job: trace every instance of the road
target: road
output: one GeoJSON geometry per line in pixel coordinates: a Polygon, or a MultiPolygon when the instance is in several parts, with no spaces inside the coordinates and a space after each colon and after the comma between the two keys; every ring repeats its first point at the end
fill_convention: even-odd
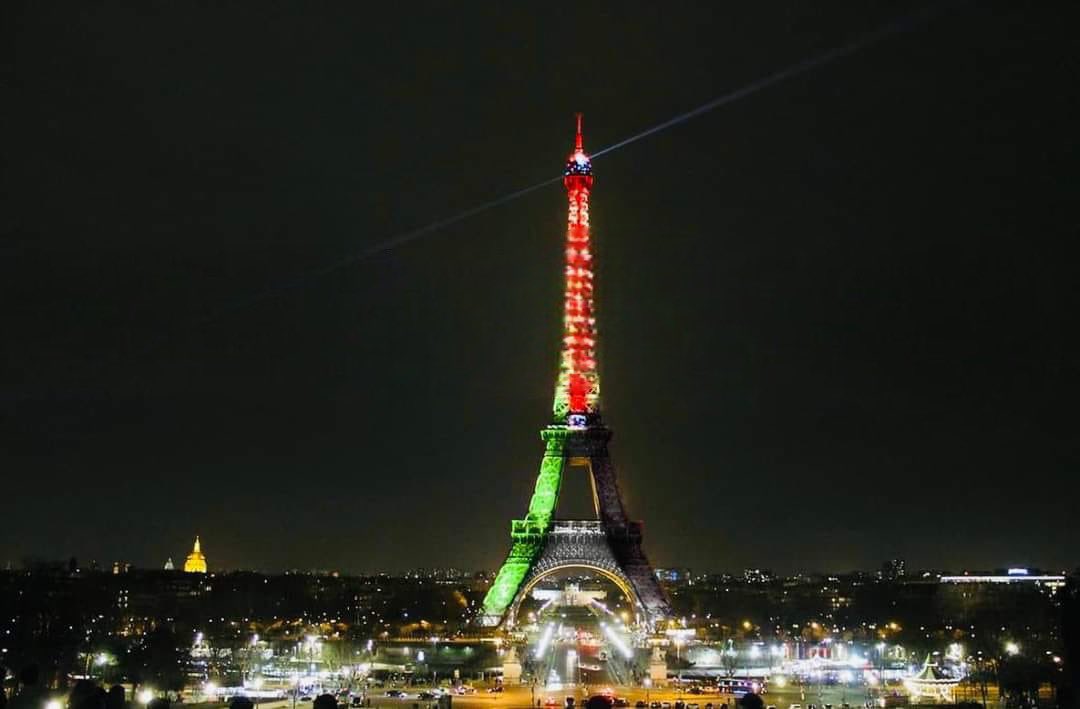
{"type": "MultiPolygon", "coordinates": [[[[501,694],[478,691],[475,695],[453,696],[452,704],[455,709],[527,709],[550,699],[561,709],[566,697],[573,696],[579,706],[589,697],[583,686],[537,687],[507,687],[501,694]]],[[[846,702],[853,707],[861,707],[866,698],[865,689],[847,687],[812,687],[802,691],[797,687],[785,687],[771,690],[762,697],[766,705],[786,709],[793,704],[799,704],[805,709],[809,704],[822,705],[829,704],[838,709],[846,702]]],[[[707,694],[693,695],[667,688],[651,690],[613,686],[616,695],[627,699],[632,707],[638,701],[657,701],[673,703],[680,699],[687,703],[695,703],[704,708],[706,703],[711,703],[718,709],[723,703],[735,708],[737,699],[730,695],[707,694]]],[[[372,706],[378,709],[411,709],[415,703],[425,708],[431,702],[419,702],[415,699],[399,699],[382,696],[372,696],[372,706]]],[[[610,685],[597,683],[589,686],[589,693],[610,685]]]]}

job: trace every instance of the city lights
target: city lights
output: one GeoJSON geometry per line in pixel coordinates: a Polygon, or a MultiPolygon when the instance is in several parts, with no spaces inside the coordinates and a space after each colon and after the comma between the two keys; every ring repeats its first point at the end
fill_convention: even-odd
{"type": "Polygon", "coordinates": [[[136,697],[138,702],[145,705],[149,704],[154,698],[154,692],[148,688],[144,688],[137,693],[136,697]]]}
{"type": "Polygon", "coordinates": [[[1020,652],[1020,647],[1018,643],[1010,641],[1005,644],[1005,649],[1006,653],[1012,656],[1017,656],[1020,652]]]}

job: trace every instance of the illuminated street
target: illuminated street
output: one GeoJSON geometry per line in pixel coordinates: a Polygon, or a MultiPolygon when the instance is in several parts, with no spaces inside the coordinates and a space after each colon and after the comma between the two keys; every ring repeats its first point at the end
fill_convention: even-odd
{"type": "MultiPolygon", "coordinates": [[[[697,704],[702,709],[710,702],[717,708],[726,703],[732,708],[738,700],[731,695],[708,694],[694,695],[671,688],[647,690],[639,687],[633,688],[597,684],[589,687],[587,692],[583,686],[565,687],[508,687],[501,693],[478,692],[472,695],[452,697],[452,705],[456,707],[487,709],[493,707],[511,707],[524,709],[534,705],[537,700],[543,704],[551,699],[562,709],[566,697],[573,696],[577,705],[600,689],[612,688],[617,696],[626,699],[632,707],[637,701],[656,701],[673,703],[680,700],[688,704],[697,704]]],[[[800,704],[804,707],[809,703],[820,705],[828,703],[839,709],[844,702],[860,706],[868,699],[865,690],[834,687],[814,687],[801,691],[797,688],[785,688],[771,691],[763,696],[766,705],[774,705],[779,709],[785,709],[792,704],[800,704]]],[[[414,693],[410,693],[411,698],[393,698],[382,696],[372,696],[372,705],[376,707],[409,707],[418,701],[414,693]]]]}

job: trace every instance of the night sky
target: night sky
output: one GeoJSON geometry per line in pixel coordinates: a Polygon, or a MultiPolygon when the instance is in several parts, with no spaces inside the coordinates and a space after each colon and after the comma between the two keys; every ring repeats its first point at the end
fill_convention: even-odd
{"type": "MultiPolygon", "coordinates": [[[[924,6],[891,2],[642,4],[316,3],[5,2],[0,10],[0,298],[4,304],[0,392],[0,564],[41,556],[154,566],[183,557],[198,532],[212,568],[387,570],[439,566],[494,568],[508,549],[509,520],[524,514],[542,450],[537,431],[548,422],[559,347],[565,195],[557,184],[323,277],[302,277],[392,237],[557,175],[571,147],[574,111],[585,112],[586,147],[595,151],[924,6]]],[[[1075,3],[961,2],[899,36],[596,159],[593,199],[604,408],[625,498],[654,564],[709,570],[846,570],[904,556],[910,567],[1076,566],[1080,562],[1077,319],[1076,212],[1080,167],[1075,3]]],[[[564,514],[585,509],[575,494],[564,514]]]]}

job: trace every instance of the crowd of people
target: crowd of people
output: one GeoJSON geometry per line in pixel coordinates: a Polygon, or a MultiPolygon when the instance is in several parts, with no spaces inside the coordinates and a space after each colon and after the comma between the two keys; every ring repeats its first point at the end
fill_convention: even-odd
{"type": "MultiPolygon", "coordinates": [[[[65,709],[128,709],[125,687],[119,685],[115,685],[107,689],[90,680],[83,679],[75,682],[68,693],[65,709]]],[[[39,669],[34,665],[30,665],[21,670],[17,677],[17,684],[9,700],[5,687],[0,686],[0,709],[48,709],[49,692],[41,683],[39,669]]],[[[167,709],[169,703],[163,700],[164,706],[155,706],[152,702],[147,709],[167,709]]]]}

